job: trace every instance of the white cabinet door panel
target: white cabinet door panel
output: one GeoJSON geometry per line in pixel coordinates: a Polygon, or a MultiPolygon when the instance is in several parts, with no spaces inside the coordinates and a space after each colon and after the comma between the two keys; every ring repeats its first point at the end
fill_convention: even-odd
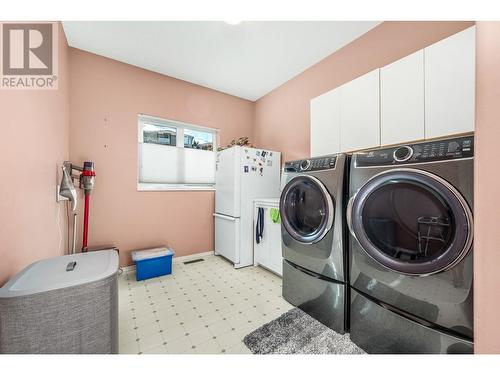
{"type": "Polygon", "coordinates": [[[333,90],[310,100],[310,152],[312,157],[336,153],[340,152],[340,105],[339,90],[333,90]]]}
{"type": "Polygon", "coordinates": [[[424,51],[420,50],[415,53],[384,67],[380,71],[380,102],[381,107],[380,111],[381,141],[381,145],[387,145],[424,139],[424,51]]]}
{"type": "Polygon", "coordinates": [[[254,261],[254,265],[263,264],[268,264],[269,260],[268,241],[266,241],[267,237],[265,232],[266,228],[265,222],[264,225],[264,232],[262,237],[259,243],[257,243],[256,238],[256,229],[258,218],[258,209],[260,206],[254,203],[253,230],[253,237],[254,245],[253,243],[254,261]]]}
{"type": "Polygon", "coordinates": [[[269,251],[270,255],[269,264],[270,264],[269,268],[282,277],[282,264],[283,266],[282,250],[281,223],[275,223],[269,218],[269,230],[268,234],[269,244],[269,251]]]}
{"type": "Polygon", "coordinates": [[[254,202],[254,214],[253,225],[254,229],[253,233],[254,241],[253,247],[254,251],[254,265],[260,265],[281,276],[282,276],[282,269],[281,228],[281,223],[274,223],[271,218],[270,212],[272,208],[279,209],[279,202],[272,203],[256,200],[254,202]],[[256,236],[256,225],[258,217],[258,208],[261,207],[264,209],[264,228],[262,237],[260,241],[257,245],[256,236]]]}
{"type": "Polygon", "coordinates": [[[426,138],[430,138],[472,131],[474,130],[475,108],[475,27],[471,27],[430,46],[424,49],[425,57],[425,131],[426,138]]]}
{"type": "Polygon", "coordinates": [[[223,256],[234,263],[240,263],[240,220],[241,219],[219,214],[214,214],[215,224],[215,254],[223,256]]]}
{"type": "Polygon", "coordinates": [[[376,69],[340,87],[340,122],[341,126],[340,130],[341,148],[342,152],[376,147],[380,146],[380,112],[379,89],[379,69],[376,69]]]}

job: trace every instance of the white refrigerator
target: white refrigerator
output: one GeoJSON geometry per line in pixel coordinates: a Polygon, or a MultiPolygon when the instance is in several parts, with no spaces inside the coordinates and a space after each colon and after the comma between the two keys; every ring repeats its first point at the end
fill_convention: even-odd
{"type": "Polygon", "coordinates": [[[237,269],[253,264],[253,200],[257,198],[278,198],[280,193],[280,178],[281,156],[280,152],[237,146],[217,152],[216,158],[215,195],[215,254],[220,255],[231,261],[237,269]]]}

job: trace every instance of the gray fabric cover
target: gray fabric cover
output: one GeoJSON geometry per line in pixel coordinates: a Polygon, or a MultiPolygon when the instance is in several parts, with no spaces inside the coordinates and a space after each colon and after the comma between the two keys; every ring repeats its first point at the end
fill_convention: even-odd
{"type": "Polygon", "coordinates": [[[253,354],[361,354],[365,353],[351,341],[348,334],[342,335],[334,331],[308,315],[298,308],[294,308],[272,321],[259,328],[245,337],[244,340],[245,345],[251,350],[253,354]]]}
{"type": "Polygon", "coordinates": [[[13,298],[0,298],[0,353],[24,353],[28,354],[47,353],[61,354],[66,353],[85,353],[89,354],[108,353],[118,353],[118,306],[117,273],[102,280],[81,285],[13,298]]]}

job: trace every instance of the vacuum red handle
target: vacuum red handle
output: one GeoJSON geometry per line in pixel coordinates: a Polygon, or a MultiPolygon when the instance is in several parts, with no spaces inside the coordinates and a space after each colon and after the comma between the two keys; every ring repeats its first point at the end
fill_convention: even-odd
{"type": "Polygon", "coordinates": [[[88,224],[89,212],[90,194],[89,192],[85,192],[84,197],[85,197],[84,210],[84,214],[83,233],[83,237],[82,252],[87,252],[88,244],[88,224]]]}

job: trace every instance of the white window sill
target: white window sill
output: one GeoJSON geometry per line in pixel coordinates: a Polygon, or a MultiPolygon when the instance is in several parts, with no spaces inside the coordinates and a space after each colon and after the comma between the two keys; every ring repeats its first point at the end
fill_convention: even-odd
{"type": "Polygon", "coordinates": [[[178,184],[172,184],[150,183],[137,183],[137,191],[215,191],[215,185],[200,185],[178,184]]]}

